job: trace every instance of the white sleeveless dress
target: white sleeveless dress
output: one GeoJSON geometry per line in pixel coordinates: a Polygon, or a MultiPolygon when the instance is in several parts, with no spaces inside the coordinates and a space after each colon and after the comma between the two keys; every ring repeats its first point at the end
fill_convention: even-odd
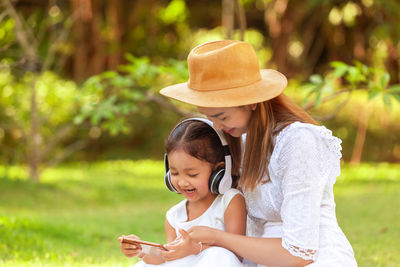
{"type": "MultiPolygon", "coordinates": [[[[176,231],[177,236],[181,236],[177,229],[189,230],[192,226],[207,226],[221,230],[225,230],[224,218],[225,210],[229,205],[234,196],[242,193],[235,189],[231,189],[222,195],[218,195],[210,207],[200,216],[194,220],[188,221],[186,206],[187,201],[186,199],[174,206],[167,212],[166,217],[169,223],[176,231]]],[[[234,253],[224,248],[218,247],[211,247],[196,255],[191,255],[184,258],[172,261],[166,262],[160,265],[156,265],[146,264],[142,261],[138,262],[134,267],[148,267],[152,266],[173,267],[243,267],[243,264],[239,260],[234,253]]]]}
{"type": "MultiPolygon", "coordinates": [[[[333,136],[331,131],[322,126],[317,126],[310,124],[295,122],[283,129],[275,139],[275,144],[268,168],[271,180],[266,183],[257,185],[254,191],[244,190],[244,194],[248,213],[247,235],[261,237],[282,238],[282,246],[293,255],[315,262],[307,266],[320,267],[324,266],[347,267],[357,266],[352,247],[337,223],[333,190],[333,185],[340,174],[341,140],[333,136]]],[[[245,266],[258,266],[255,264],[247,261],[245,266]]]]}

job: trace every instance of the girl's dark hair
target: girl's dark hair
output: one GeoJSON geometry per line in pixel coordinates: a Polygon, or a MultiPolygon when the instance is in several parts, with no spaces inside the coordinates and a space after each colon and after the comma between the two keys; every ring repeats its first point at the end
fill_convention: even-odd
{"type": "Polygon", "coordinates": [[[190,120],[183,122],[173,129],[166,141],[166,150],[167,154],[179,149],[181,149],[190,155],[200,160],[210,163],[214,166],[219,163],[224,162],[224,150],[220,139],[214,129],[205,123],[200,121],[190,120]]]}

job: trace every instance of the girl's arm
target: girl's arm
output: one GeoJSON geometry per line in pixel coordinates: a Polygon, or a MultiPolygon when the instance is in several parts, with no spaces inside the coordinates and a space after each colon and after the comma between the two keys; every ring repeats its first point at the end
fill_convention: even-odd
{"type": "MultiPolygon", "coordinates": [[[[240,235],[246,235],[246,228],[247,214],[245,202],[244,197],[240,194],[236,194],[231,201],[225,211],[224,217],[225,229],[226,232],[232,233],[240,235]]],[[[239,253],[235,253],[241,261],[242,260],[239,253]]]]}
{"type": "Polygon", "coordinates": [[[244,197],[240,194],[236,194],[232,199],[229,204],[225,211],[224,217],[225,231],[228,232],[237,234],[241,235],[245,235],[246,233],[246,225],[247,215],[245,202],[244,197]]]}
{"type": "MultiPolygon", "coordinates": [[[[158,265],[164,263],[165,261],[161,256],[160,254],[145,254],[143,258],[142,258],[145,263],[149,264],[158,265]]],[[[176,234],[175,230],[169,223],[167,219],[165,221],[165,231],[166,239],[167,243],[171,242],[176,239],[176,234]]]]}
{"type": "Polygon", "coordinates": [[[213,228],[198,226],[190,229],[189,234],[192,240],[196,242],[202,242],[208,245],[213,245],[223,247],[242,257],[259,264],[274,266],[304,266],[313,262],[310,260],[305,260],[299,257],[294,256],[281,246],[281,238],[266,238],[250,237],[218,230],[213,228]]]}
{"type": "Polygon", "coordinates": [[[167,243],[169,243],[173,241],[177,238],[176,231],[169,223],[167,219],[165,221],[165,231],[166,239],[167,243]]]}

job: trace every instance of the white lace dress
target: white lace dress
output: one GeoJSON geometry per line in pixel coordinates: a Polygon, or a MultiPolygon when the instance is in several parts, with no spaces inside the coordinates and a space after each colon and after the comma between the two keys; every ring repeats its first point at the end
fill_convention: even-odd
{"type": "MultiPolygon", "coordinates": [[[[251,236],[282,238],[282,246],[293,255],[306,259],[315,261],[308,266],[344,266],[348,267],[357,266],[351,245],[338,225],[335,212],[335,205],[333,188],[336,178],[340,174],[341,140],[331,135],[331,131],[322,126],[317,126],[310,124],[295,122],[283,129],[275,139],[275,145],[268,168],[270,176],[270,181],[264,184],[257,185],[254,191],[244,190],[248,215],[247,234],[251,236]]],[[[255,266],[257,265],[248,261],[245,266],[255,266]]]]}

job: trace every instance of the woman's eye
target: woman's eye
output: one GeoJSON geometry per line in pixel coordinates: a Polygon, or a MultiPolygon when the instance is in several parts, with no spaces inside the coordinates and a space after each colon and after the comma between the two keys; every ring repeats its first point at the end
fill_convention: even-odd
{"type": "Polygon", "coordinates": [[[223,117],[222,119],[221,117],[221,121],[223,121],[227,119],[227,117],[223,117]]]}
{"type": "Polygon", "coordinates": [[[197,176],[199,174],[195,173],[197,174],[188,174],[189,177],[193,178],[197,176]]]}
{"type": "Polygon", "coordinates": [[[171,172],[169,173],[173,176],[177,176],[179,174],[175,172],[171,172]]]}

